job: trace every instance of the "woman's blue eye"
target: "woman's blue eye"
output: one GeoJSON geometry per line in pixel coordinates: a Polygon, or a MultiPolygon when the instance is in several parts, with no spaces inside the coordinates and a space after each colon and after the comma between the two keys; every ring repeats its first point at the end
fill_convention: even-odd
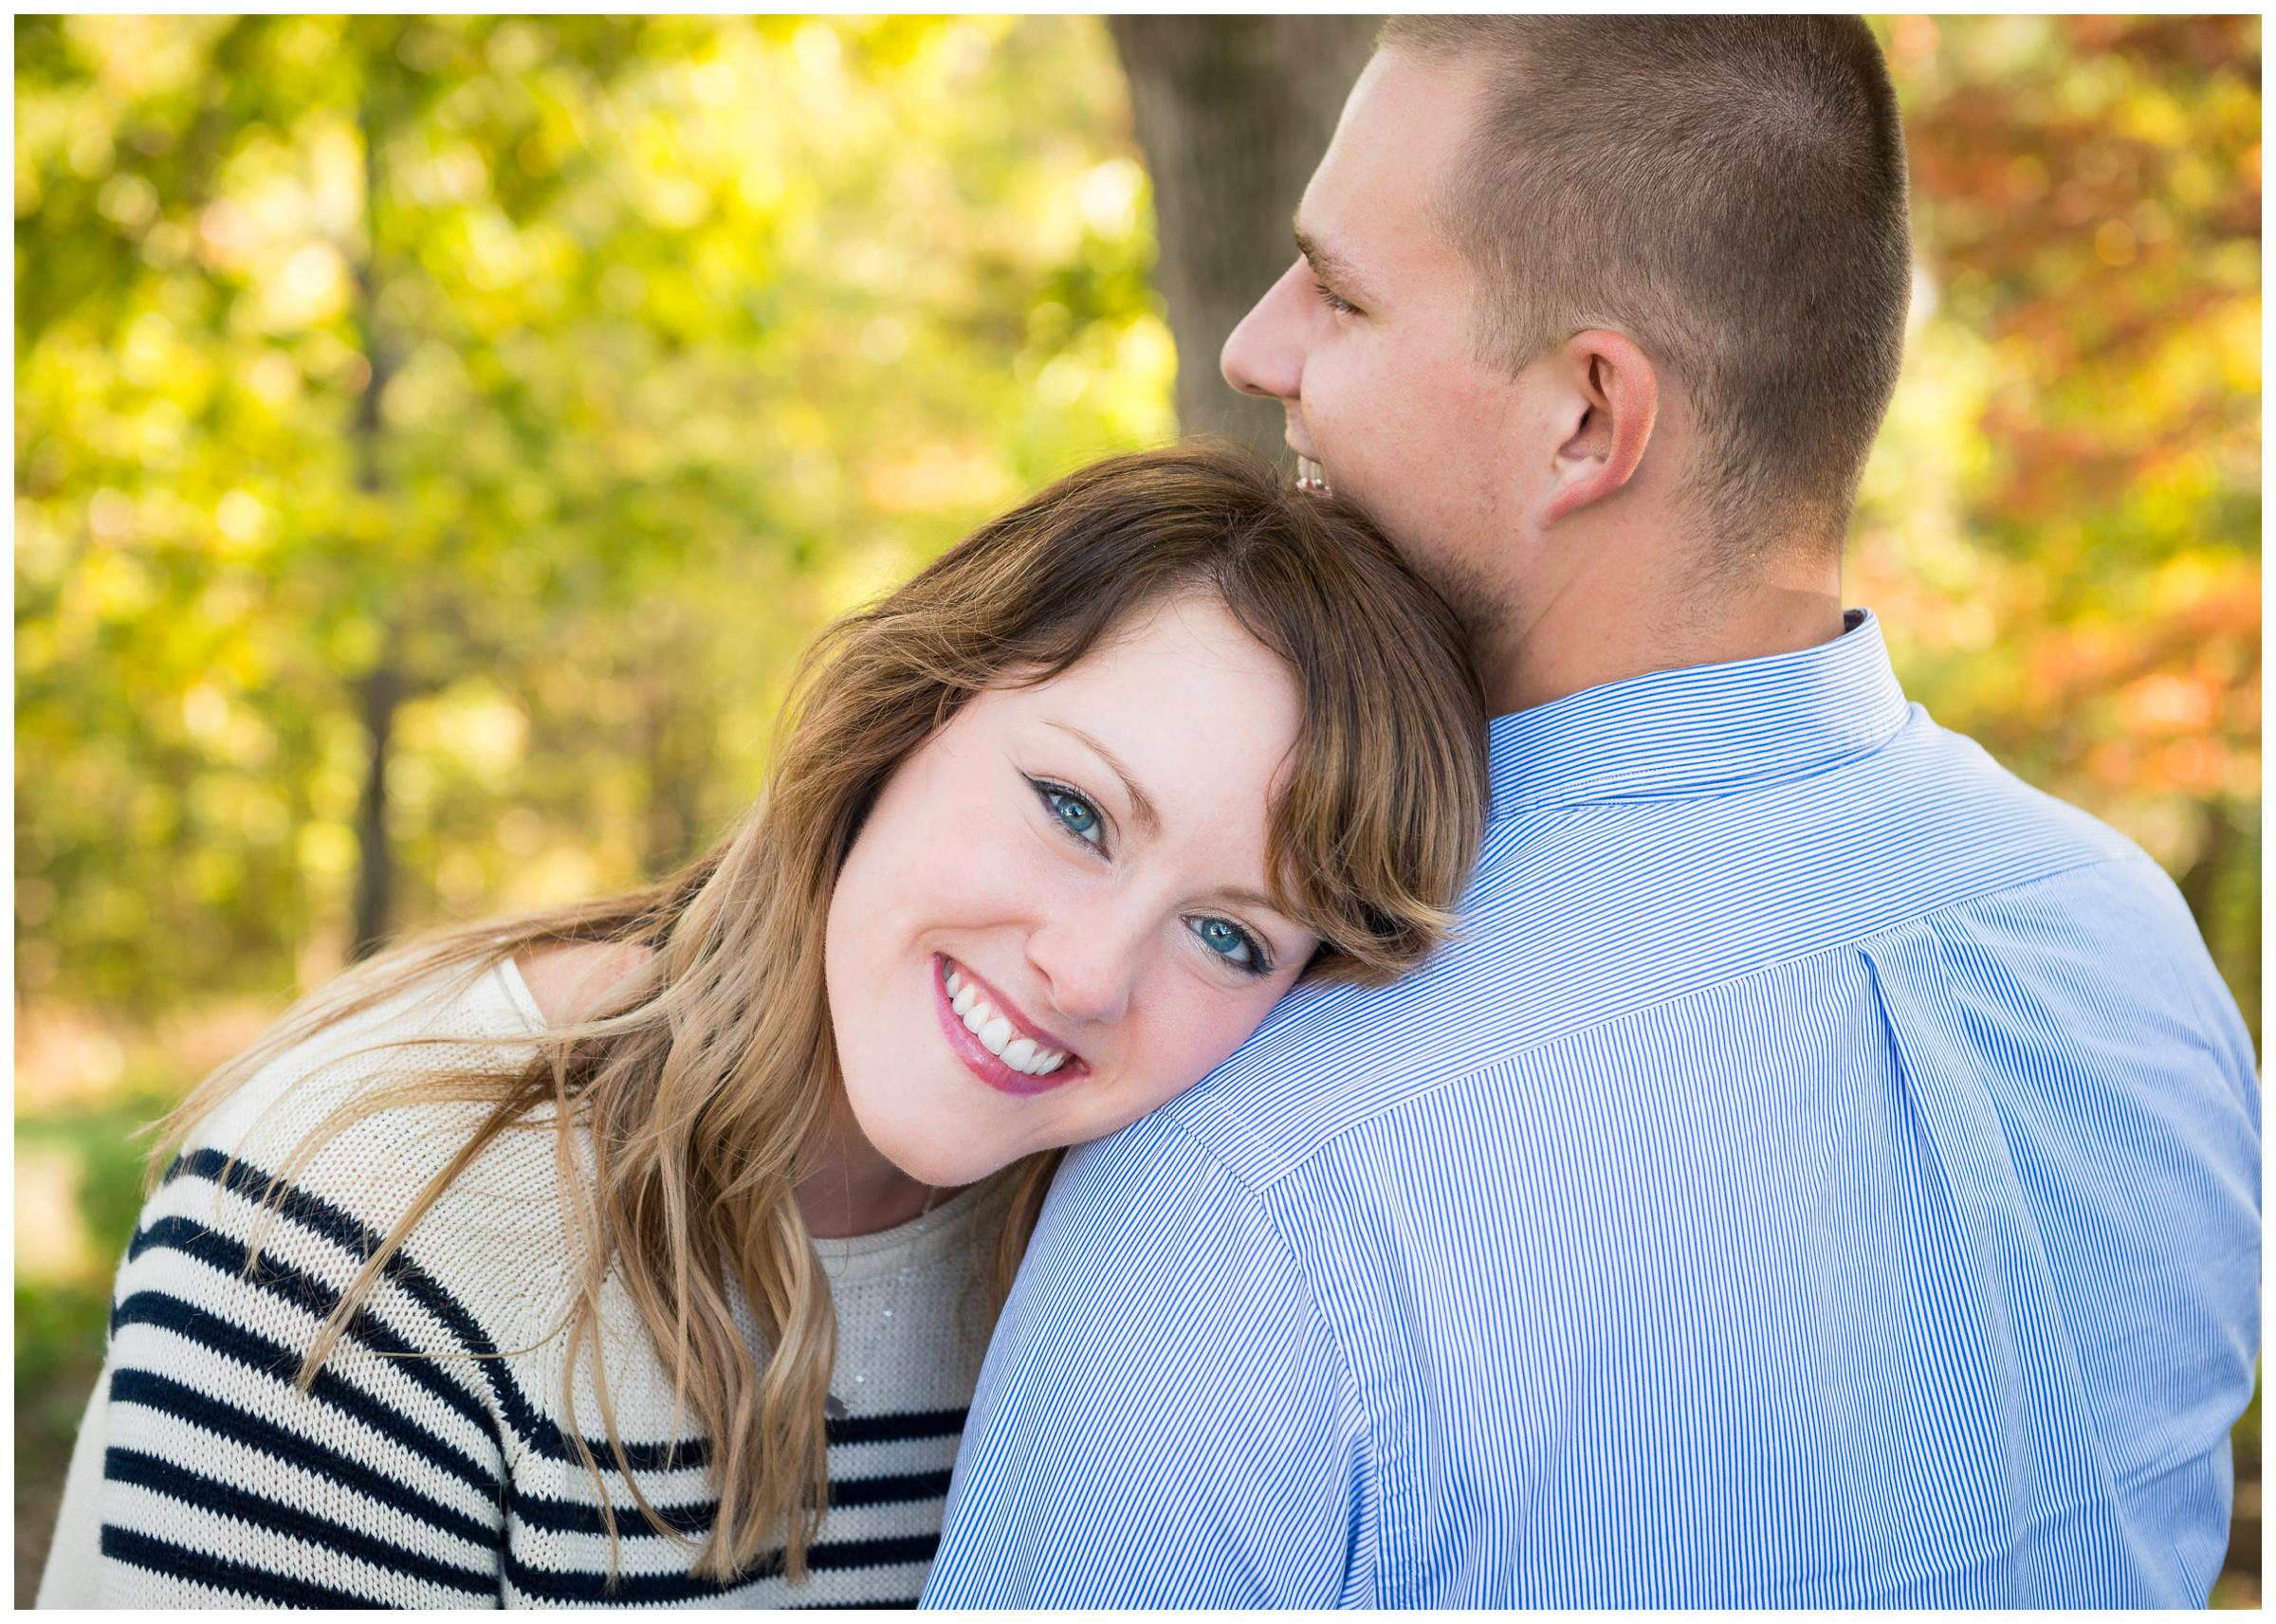
{"type": "Polygon", "coordinates": [[[1070,792],[1048,784],[1037,783],[1036,787],[1048,807],[1068,830],[1089,844],[1098,845],[1101,837],[1100,819],[1097,811],[1085,800],[1070,792]]]}
{"type": "Polygon", "coordinates": [[[1189,922],[1195,933],[1210,950],[1239,967],[1256,974],[1262,974],[1269,968],[1259,944],[1248,932],[1227,921],[1217,918],[1202,918],[1189,922]]]}

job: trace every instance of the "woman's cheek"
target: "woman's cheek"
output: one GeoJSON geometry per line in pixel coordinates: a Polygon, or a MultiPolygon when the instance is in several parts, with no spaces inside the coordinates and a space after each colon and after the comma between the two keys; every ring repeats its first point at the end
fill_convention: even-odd
{"type": "Polygon", "coordinates": [[[1208,1049],[1194,1058],[1202,1075],[1227,1060],[1264,1020],[1280,994],[1279,988],[1259,983],[1236,994],[1219,993],[1212,999],[1206,1021],[1197,1016],[1196,1027],[1206,1026],[1208,1049]]]}

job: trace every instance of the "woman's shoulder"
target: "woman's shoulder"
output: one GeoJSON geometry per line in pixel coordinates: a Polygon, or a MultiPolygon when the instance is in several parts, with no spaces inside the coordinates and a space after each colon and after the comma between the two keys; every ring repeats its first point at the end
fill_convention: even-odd
{"type": "Polygon", "coordinates": [[[421,1081],[518,1070],[529,1062],[543,1021],[509,962],[438,971],[376,996],[356,996],[352,982],[321,990],[291,1012],[237,1066],[250,1065],[250,1072],[191,1128],[185,1148],[217,1148],[238,1155],[280,1155],[284,1135],[296,1139],[338,1113],[381,1097],[416,1094],[421,1081]]]}
{"type": "MultiPolygon", "coordinates": [[[[529,1066],[543,1021],[509,961],[432,976],[317,1025],[262,1058],[247,1079],[191,1130],[152,1204],[153,1216],[167,1212],[248,1242],[283,1221],[312,1244],[361,1253],[389,1232],[483,1126],[512,1077],[529,1066]]],[[[541,1228],[550,1248],[560,1226],[560,1166],[549,1110],[500,1133],[458,1173],[415,1227],[405,1250],[453,1268],[477,1254],[526,1259],[541,1228]]]]}
{"type": "Polygon", "coordinates": [[[637,943],[603,942],[554,942],[528,948],[509,961],[546,1026],[573,1025],[602,1006],[609,991],[653,958],[653,949],[637,943]]]}

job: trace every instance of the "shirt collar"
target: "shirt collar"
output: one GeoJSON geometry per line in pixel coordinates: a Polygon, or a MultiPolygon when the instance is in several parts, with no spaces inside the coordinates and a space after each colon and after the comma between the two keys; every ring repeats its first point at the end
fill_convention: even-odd
{"type": "Polygon", "coordinates": [[[1494,815],[1501,818],[1529,806],[1711,795],[1807,776],[1880,748],[1903,723],[1909,708],[1888,660],[1879,622],[1868,610],[1851,610],[1844,635],[1807,649],[1755,659],[1660,671],[1600,685],[1493,720],[1490,730],[1490,771],[1494,815]]]}

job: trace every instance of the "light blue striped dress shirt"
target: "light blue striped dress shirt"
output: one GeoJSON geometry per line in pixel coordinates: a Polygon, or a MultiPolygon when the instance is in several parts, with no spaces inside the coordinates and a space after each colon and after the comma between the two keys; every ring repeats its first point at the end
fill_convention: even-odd
{"type": "Polygon", "coordinates": [[[964,1443],[927,1605],[1433,1606],[2201,1604],[2221,1563],[2231,1505],[2229,1431],[2249,1398],[2259,1330],[2259,1092],[2248,1037],[2174,885],[2127,839],[2016,779],[1902,697],[1873,617],[1853,611],[1845,636],[1800,653],[1624,680],[1493,723],[1494,815],[1459,943],[1391,990],[1303,989],[1225,1066],[1151,1116],[1068,1159],[995,1338],[964,1443]]]}

